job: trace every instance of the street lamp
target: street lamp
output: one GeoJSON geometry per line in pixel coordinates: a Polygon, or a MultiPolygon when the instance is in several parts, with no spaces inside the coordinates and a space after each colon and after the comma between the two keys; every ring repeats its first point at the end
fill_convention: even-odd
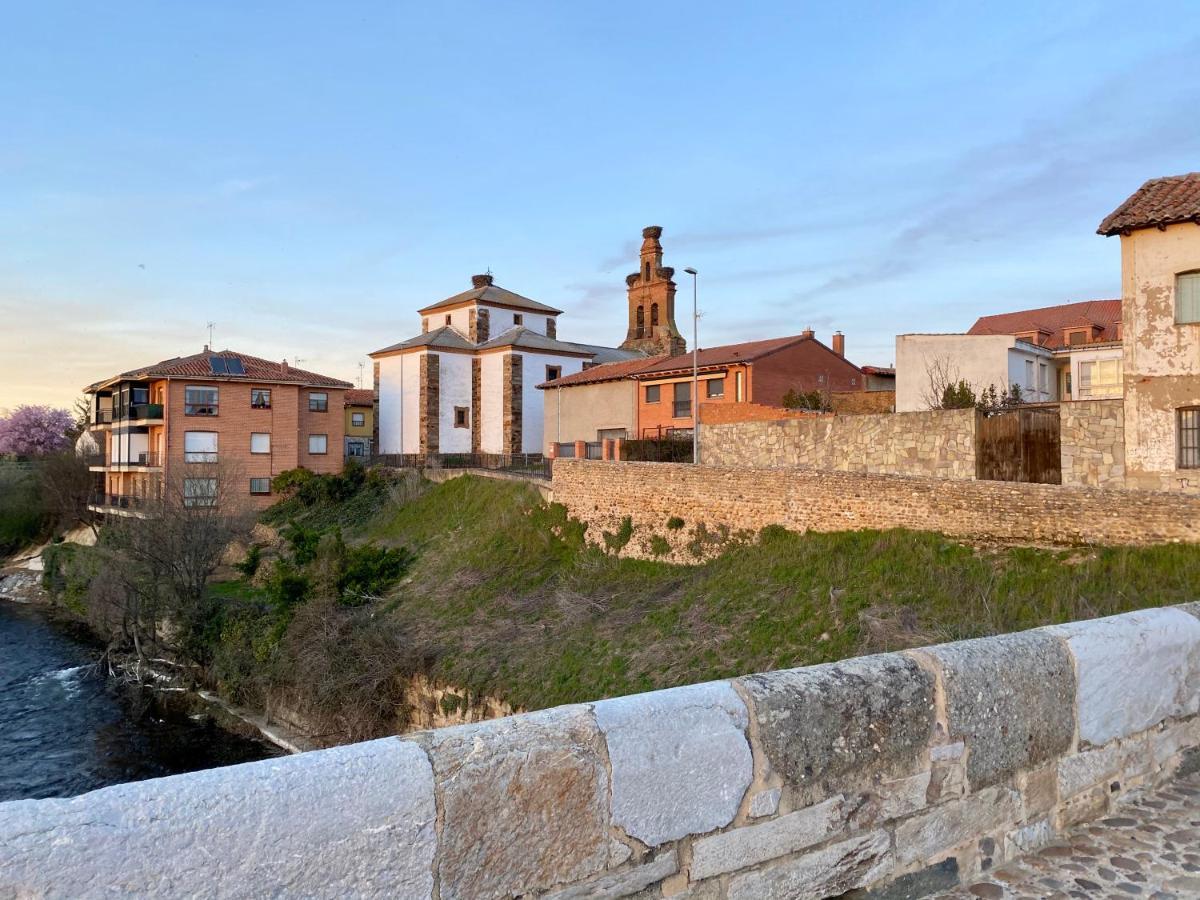
{"type": "Polygon", "coordinates": [[[693,376],[692,383],[693,427],[693,463],[697,465],[699,461],[698,450],[699,416],[698,373],[698,308],[697,304],[698,284],[698,271],[694,268],[688,267],[683,270],[693,278],[693,376]]]}

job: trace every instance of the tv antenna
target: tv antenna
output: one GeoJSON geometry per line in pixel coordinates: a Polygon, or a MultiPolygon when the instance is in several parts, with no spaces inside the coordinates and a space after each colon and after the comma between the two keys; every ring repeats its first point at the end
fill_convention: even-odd
{"type": "Polygon", "coordinates": [[[358,382],[358,386],[361,390],[363,386],[363,382],[365,363],[359,360],[358,365],[359,371],[358,382]]]}
{"type": "Polygon", "coordinates": [[[210,349],[213,345],[213,334],[216,322],[211,321],[207,322],[208,338],[208,342],[210,349]]]}

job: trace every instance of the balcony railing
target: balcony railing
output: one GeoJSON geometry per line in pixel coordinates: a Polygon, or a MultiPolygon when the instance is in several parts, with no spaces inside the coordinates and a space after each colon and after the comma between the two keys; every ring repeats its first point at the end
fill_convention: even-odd
{"type": "Polygon", "coordinates": [[[150,403],[132,404],[127,407],[118,409],[115,416],[116,420],[129,420],[133,421],[163,419],[163,404],[150,403]]]}
{"type": "Polygon", "coordinates": [[[103,454],[91,454],[86,456],[85,460],[89,466],[157,468],[163,466],[163,454],[155,452],[141,452],[128,459],[122,460],[114,460],[106,458],[103,454]]]}
{"type": "Polygon", "coordinates": [[[95,507],[101,507],[138,510],[146,507],[147,503],[146,499],[141,497],[126,495],[100,493],[92,495],[89,499],[89,505],[95,507]]]}
{"type": "Polygon", "coordinates": [[[99,409],[95,411],[93,424],[110,424],[113,419],[113,412],[111,408],[107,409],[99,409]]]}

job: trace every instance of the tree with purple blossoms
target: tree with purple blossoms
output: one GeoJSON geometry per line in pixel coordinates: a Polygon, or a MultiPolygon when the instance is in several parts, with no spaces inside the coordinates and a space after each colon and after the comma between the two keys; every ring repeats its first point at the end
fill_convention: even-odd
{"type": "Polygon", "coordinates": [[[63,450],[69,445],[69,434],[74,424],[71,415],[68,411],[47,406],[32,406],[24,405],[16,408],[6,417],[0,417],[0,454],[12,454],[20,456],[43,456],[63,450]]]}

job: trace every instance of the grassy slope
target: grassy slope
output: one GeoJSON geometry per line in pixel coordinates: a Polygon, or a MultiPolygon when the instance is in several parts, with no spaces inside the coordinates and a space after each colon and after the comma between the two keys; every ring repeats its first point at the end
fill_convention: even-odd
{"type": "Polygon", "coordinates": [[[994,633],[1194,599],[1200,579],[1200,548],[1181,546],[1060,551],[1025,549],[978,551],[932,534],[897,531],[799,535],[769,528],[755,545],[733,547],[711,562],[695,567],[619,559],[583,545],[581,525],[568,521],[560,507],[546,507],[530,487],[507,482],[465,476],[437,486],[403,507],[386,507],[358,530],[356,536],[407,545],[420,554],[411,574],[387,603],[387,610],[419,646],[436,658],[435,677],[534,708],[771,669],[825,662],[861,653],[994,633]]]}

